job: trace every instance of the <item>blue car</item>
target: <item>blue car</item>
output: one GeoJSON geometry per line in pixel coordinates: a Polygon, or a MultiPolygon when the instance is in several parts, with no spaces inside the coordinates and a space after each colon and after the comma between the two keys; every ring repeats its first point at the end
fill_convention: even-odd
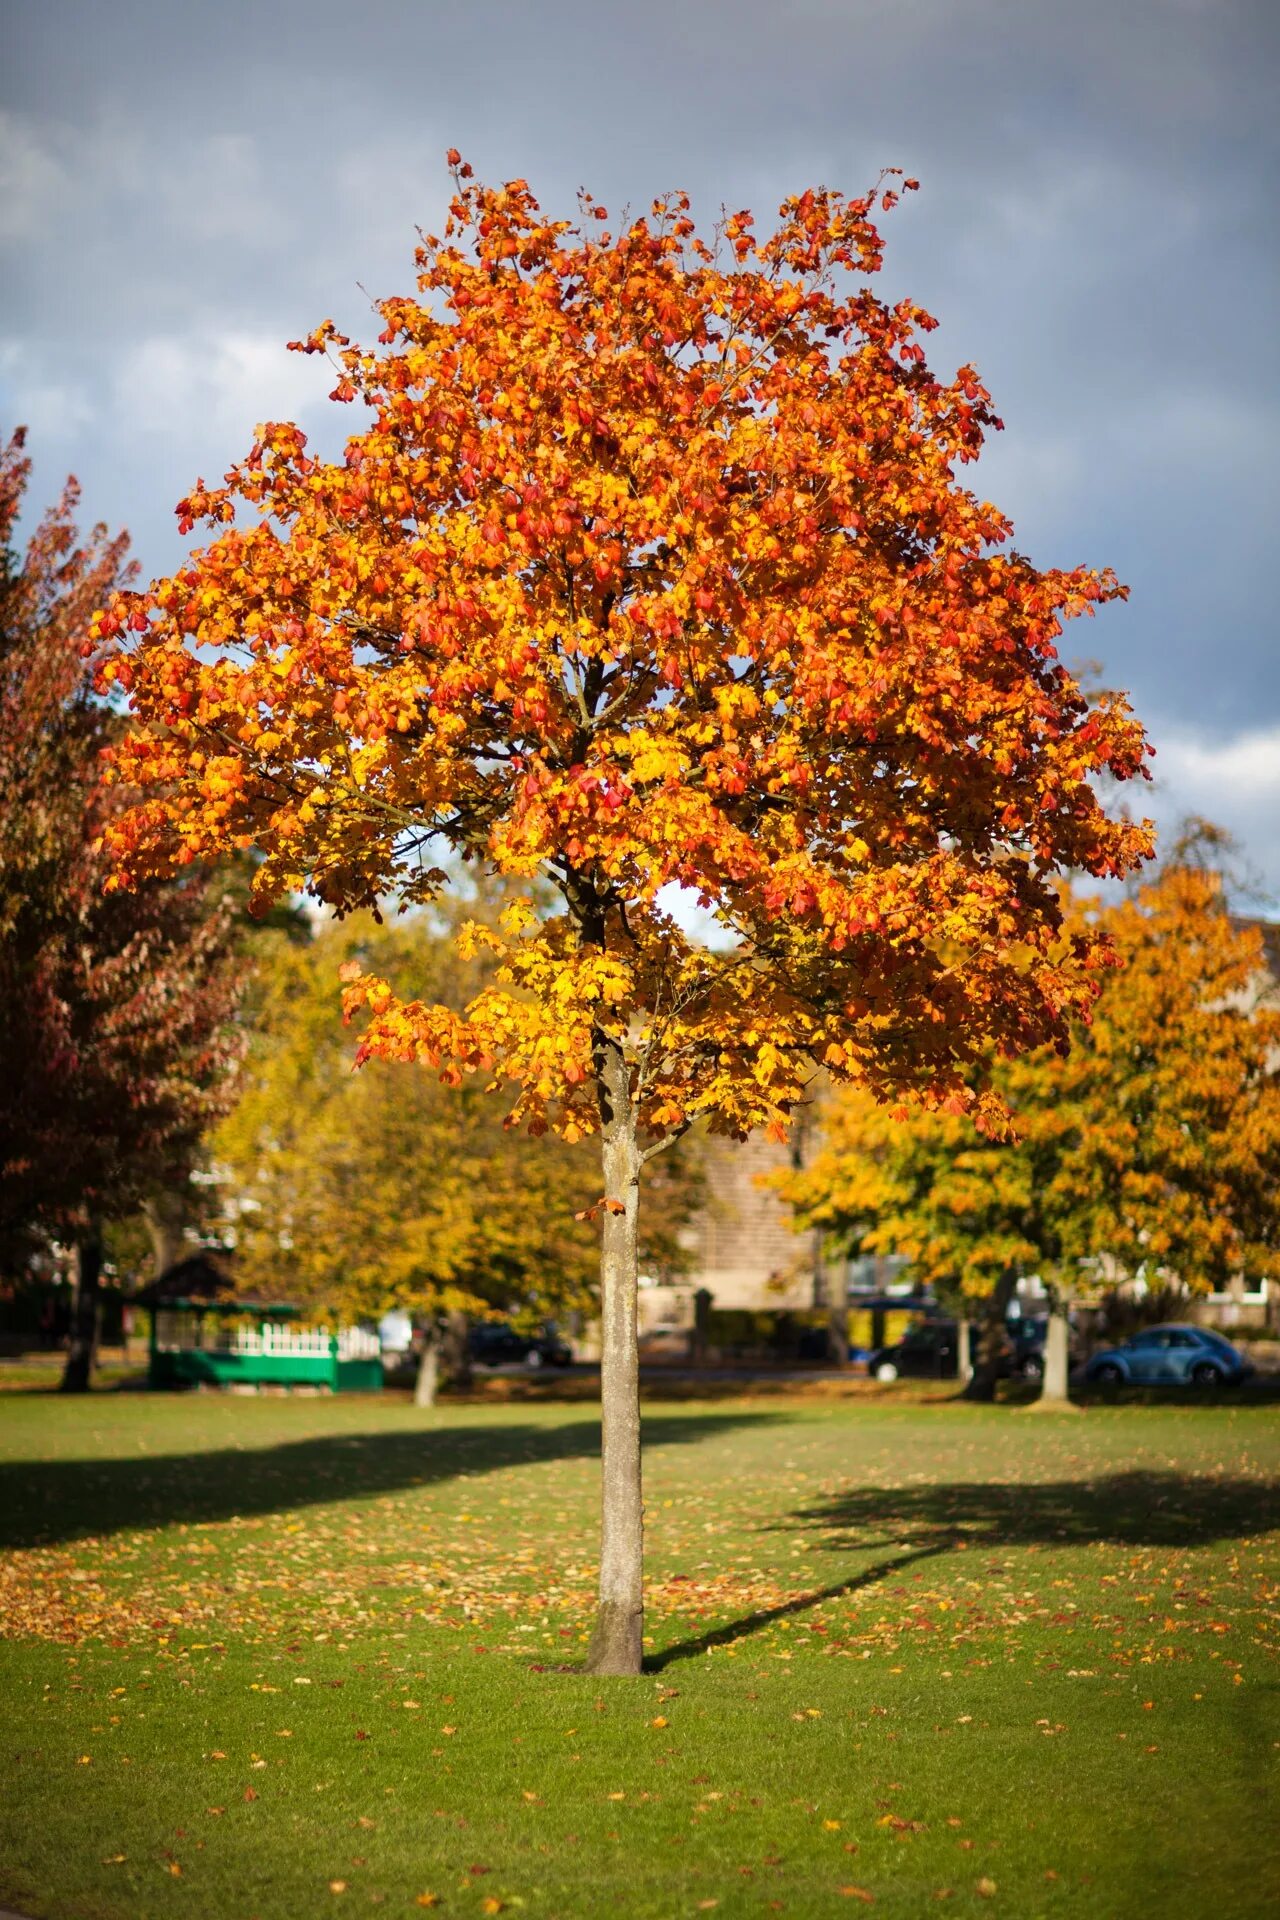
{"type": "Polygon", "coordinates": [[[1085,1369],[1084,1380],[1091,1384],[1118,1386],[1123,1384],[1220,1386],[1238,1382],[1252,1372],[1252,1367],[1220,1333],[1189,1324],[1166,1324],[1145,1329],[1121,1345],[1094,1353],[1085,1369]]]}

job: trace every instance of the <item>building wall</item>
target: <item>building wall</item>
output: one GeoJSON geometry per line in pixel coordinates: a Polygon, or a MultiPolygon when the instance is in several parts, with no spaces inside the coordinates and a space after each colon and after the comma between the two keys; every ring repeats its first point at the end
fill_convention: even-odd
{"type": "Polygon", "coordinates": [[[815,1305],[815,1273],[819,1250],[817,1234],[791,1231],[790,1212],[775,1191],[760,1184],[759,1176],[789,1167],[806,1144],[803,1135],[787,1144],[772,1143],[761,1132],[743,1143],[712,1136],[704,1142],[702,1167],[706,1186],[706,1202],[683,1236],[690,1262],[682,1283],[689,1288],[707,1287],[717,1309],[809,1309],[815,1305]]]}

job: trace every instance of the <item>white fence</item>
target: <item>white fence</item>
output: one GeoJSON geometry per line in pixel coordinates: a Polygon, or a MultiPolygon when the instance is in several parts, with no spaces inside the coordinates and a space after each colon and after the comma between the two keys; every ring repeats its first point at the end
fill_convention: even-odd
{"type": "Polygon", "coordinates": [[[342,1361],[377,1359],[382,1351],[378,1334],[360,1327],[343,1327],[335,1335],[326,1330],[267,1321],[259,1324],[227,1326],[189,1310],[163,1310],[157,1315],[156,1344],[160,1351],[200,1351],[229,1353],[245,1357],[280,1357],[335,1358],[342,1361]]]}

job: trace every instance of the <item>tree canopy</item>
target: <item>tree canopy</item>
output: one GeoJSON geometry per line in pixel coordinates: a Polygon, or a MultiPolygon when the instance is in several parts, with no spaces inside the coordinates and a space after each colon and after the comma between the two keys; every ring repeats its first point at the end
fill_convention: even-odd
{"type": "Polygon", "coordinates": [[[1111,572],[1040,570],[1010,546],[1009,521],[960,482],[997,418],[973,368],[940,379],[924,359],[930,314],[872,291],[893,185],[853,199],[819,188],[786,200],[770,235],[739,211],[703,239],[678,193],[618,222],[584,193],[577,222],[545,217],[524,181],[481,187],[454,153],[455,191],[442,236],[423,236],[416,293],[381,300],[377,344],[362,348],[325,321],[299,348],[334,358],[334,401],[366,410],[340,459],[317,458],[296,425],[269,421],[222,486],[196,485],[179,509],[184,531],[204,522],[213,537],[169,578],[107,602],[96,631],[116,646],[102,677],[127,690],[135,718],[118,770],[146,794],[111,830],[124,881],[136,881],[250,842],[261,850],[260,900],[302,885],[344,912],[396,890],[407,905],[431,900],[449,879],[443,853],[554,887],[555,912],[514,901],[498,928],[461,929],[460,952],[491,951],[496,971],[463,1009],[408,997],[374,972],[350,969],[346,1010],[368,1013],[361,1051],[507,1087],[513,1120],[574,1137],[601,1134],[605,1518],[597,1670],[638,1671],[641,1637],[639,1421],[635,1369],[635,1278],[640,1167],[698,1116],[730,1135],[784,1124],[818,1066],[887,1098],[904,1093],[1001,1118],[977,1071],[991,1054],[1060,1039],[1092,996],[1103,948],[1087,926],[1063,938],[1055,871],[1123,874],[1150,851],[1147,827],[1107,816],[1089,782],[1144,772],[1145,737],[1121,697],[1088,702],[1055,653],[1063,622],[1123,594],[1111,572]],[[720,924],[723,946],[701,945],[671,910],[671,886],[695,896],[720,924]]]}
{"type": "Polygon", "coordinates": [[[188,1154],[227,1097],[238,1044],[231,1021],[238,991],[228,913],[219,884],[195,866],[175,881],[149,880],[131,893],[105,890],[112,864],[100,837],[131,796],[102,778],[121,721],[93,690],[97,660],[86,643],[95,606],[129,578],[126,538],[96,527],[82,545],[75,524],[77,489],[71,481],[19,554],[12,543],[29,469],[19,433],[0,456],[0,1044],[7,1079],[0,1111],[0,1245],[15,1259],[35,1235],[79,1236],[90,1222],[126,1214],[188,1154]]]}
{"type": "Polygon", "coordinates": [[[378,965],[424,995],[460,1007],[479,984],[480,965],[461,961],[447,930],[427,925],[423,914],[383,927],[362,914],[323,926],[306,946],[278,938],[261,948],[252,995],[253,1037],[240,1100],[209,1139],[209,1154],[220,1183],[223,1214],[235,1232],[237,1285],[286,1297],[319,1311],[371,1318],[396,1305],[429,1319],[449,1313],[523,1309],[540,1318],[592,1303],[598,1234],[573,1216],[590,1208],[600,1181],[580,1158],[553,1137],[534,1143],[502,1125],[502,1111],[473,1080],[454,1087],[375,1062],[353,1074],[355,1043],[335,1020],[334,983],[340,966],[354,957],[378,965]]]}
{"type": "Polygon", "coordinates": [[[988,1296],[1008,1270],[1036,1273],[1062,1294],[1125,1280],[1171,1276],[1196,1292],[1270,1270],[1280,1246],[1280,1006],[1258,926],[1232,917],[1222,875],[1197,857],[1194,843],[1174,852],[1154,878],[1117,902],[1073,899],[1069,920],[1109,934],[1119,959],[1088,1019],[1076,1022],[1067,1053],[1047,1048],[993,1064],[993,1081],[1013,1117],[1012,1139],[984,1140],[965,1116],[916,1113],[899,1122],[858,1093],[837,1093],[827,1106],[824,1149],[786,1185],[802,1223],[826,1226],[871,1250],[906,1253],[922,1278],[974,1297],[988,1296]]]}

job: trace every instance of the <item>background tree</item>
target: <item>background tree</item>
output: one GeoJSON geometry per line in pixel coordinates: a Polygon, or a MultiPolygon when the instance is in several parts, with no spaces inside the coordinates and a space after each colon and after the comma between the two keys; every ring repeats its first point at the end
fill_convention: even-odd
{"type": "Polygon", "coordinates": [[[361,1052],[513,1089],[512,1124],[598,1137],[602,1159],[602,1554],[593,1671],[637,1673],[642,1649],[642,1522],[635,1293],[640,1169],[698,1116],[730,1135],[784,1124],[818,1064],[888,1097],[906,1091],[1000,1118],[998,1100],[970,1082],[993,1043],[1013,1050],[1053,1038],[1093,993],[1091,933],[1060,943],[1055,868],[1121,874],[1149,850],[1147,830],[1105,816],[1088,783],[1098,768],[1126,778],[1143,768],[1144,736],[1119,697],[1088,707],[1054,651],[1062,621],[1122,592],[1110,573],[1040,571],[1006,546],[1009,523],[956,481],[996,418],[972,368],[938,380],[918,338],[935,323],[915,304],[878,301],[867,282],[882,260],[872,201],[815,189],[787,201],[768,239],[740,212],[702,241],[678,194],[610,231],[606,210],[583,195],[580,224],[545,219],[523,180],[486,190],[461,166],[444,236],[421,242],[418,295],[384,300],[377,347],[353,347],[326,322],[303,347],[336,356],[335,401],[363,403],[371,417],[336,462],[316,458],[295,425],[268,424],[222,488],[198,484],[179,511],[218,532],[175,576],[108,604],[97,631],[120,642],[103,675],[129,690],[136,719],[120,771],[149,792],[111,837],[133,882],[249,840],[262,850],[261,899],[304,885],[345,911],[393,888],[416,905],[448,882],[438,849],[507,875],[544,876],[558,911],[512,904],[499,927],[460,931],[460,953],[491,952],[497,971],[460,1014],[353,969],[346,1010],[369,1013],[361,1052]],[[696,943],[664,904],[671,883],[694,891],[732,945],[696,943]]]}
{"type": "Polygon", "coordinates": [[[1077,899],[1070,919],[1110,935],[1119,960],[1088,1020],[1076,1022],[1067,1054],[1047,1048],[995,1064],[992,1078],[1015,1121],[1014,1139],[985,1140],[964,1116],[916,1114],[900,1124],[855,1092],[837,1094],[828,1112],[825,1149],[787,1185],[800,1222],[853,1233],[868,1250],[907,1253],[922,1278],[971,1298],[995,1299],[1001,1320],[1010,1276],[1038,1272],[1053,1300],[1044,1382],[1045,1399],[1066,1400],[1068,1360],[1067,1315],[1073,1294],[1147,1275],[1154,1286],[1170,1275],[1194,1293],[1273,1270],[1280,1237],[1280,1010],[1258,927],[1232,918],[1221,873],[1204,863],[1204,831],[1178,843],[1156,878],[1111,905],[1077,899]]]}
{"type": "Polygon", "coordinates": [[[553,1134],[534,1142],[502,1125],[502,1111],[473,1079],[451,1086],[374,1061],[360,1074],[351,1073],[355,1044],[335,1019],[335,982],[340,967],[354,958],[392,974],[408,988],[460,1011],[483,983],[483,964],[461,961],[448,928],[420,913],[388,928],[365,914],[325,925],[305,947],[276,940],[262,956],[253,990],[253,1040],[240,1101],[212,1135],[208,1149],[236,1230],[236,1283],[349,1318],[376,1318],[397,1306],[428,1325],[419,1399],[433,1394],[438,1350],[453,1315],[518,1312],[540,1321],[570,1309],[593,1309],[599,1234],[573,1216],[591,1207],[599,1177],[553,1134]]]}
{"type": "Polygon", "coordinates": [[[230,1020],[239,987],[230,958],[230,919],[218,885],[193,868],[178,881],[148,880],[133,893],[105,891],[111,863],[100,842],[104,827],[129,796],[103,786],[103,764],[120,724],[93,689],[96,662],[86,644],[93,607],[127,578],[124,536],[109,539],[101,526],[79,545],[74,481],[36,529],[23,555],[13,550],[14,530],[29,469],[19,433],[0,457],[0,1013],[0,1051],[7,1077],[0,1117],[0,1247],[14,1264],[43,1236],[75,1241],[78,1258],[77,1296],[64,1388],[82,1391],[88,1384],[96,1323],[104,1220],[132,1211],[148,1189],[168,1181],[226,1098],[237,1047],[230,1020]]]}

